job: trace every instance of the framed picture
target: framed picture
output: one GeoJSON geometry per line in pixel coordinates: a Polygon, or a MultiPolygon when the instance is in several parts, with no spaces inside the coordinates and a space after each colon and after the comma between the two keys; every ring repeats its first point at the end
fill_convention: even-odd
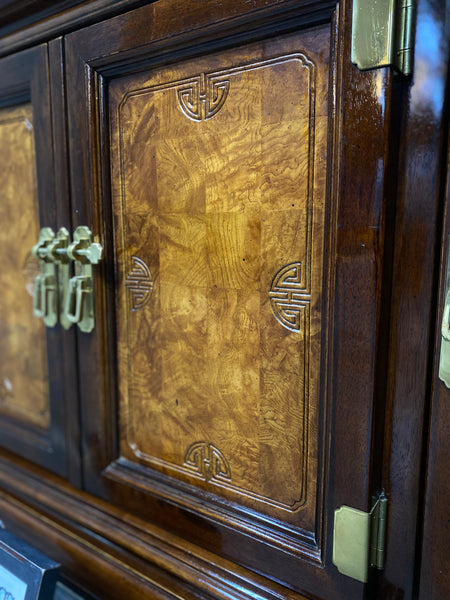
{"type": "Polygon", "coordinates": [[[59,568],[58,564],[5,529],[0,529],[0,600],[52,600],[58,576],[59,568]]]}

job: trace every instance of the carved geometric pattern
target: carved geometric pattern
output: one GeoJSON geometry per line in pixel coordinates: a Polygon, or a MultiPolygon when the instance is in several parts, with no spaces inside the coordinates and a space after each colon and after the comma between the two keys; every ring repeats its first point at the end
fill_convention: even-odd
{"type": "Polygon", "coordinates": [[[189,118],[198,121],[208,120],[218,113],[223,106],[227,98],[231,81],[224,79],[218,79],[217,76],[202,74],[195,79],[183,84],[177,88],[177,97],[181,111],[189,118]]]}
{"type": "Polygon", "coordinates": [[[153,282],[150,270],[143,260],[135,256],[132,256],[132,268],[125,281],[125,285],[131,293],[132,301],[132,310],[135,311],[142,309],[147,304],[150,299],[153,288],[153,282]]]}
{"type": "Polygon", "coordinates": [[[305,305],[309,304],[309,296],[305,298],[305,290],[301,280],[302,272],[302,262],[296,262],[284,266],[274,277],[269,295],[273,312],[276,319],[287,329],[294,332],[299,332],[301,327],[302,313],[304,313],[305,305]]]}
{"type": "Polygon", "coordinates": [[[185,454],[184,462],[187,467],[206,481],[218,479],[219,480],[231,481],[231,471],[228,463],[222,453],[216,447],[209,443],[203,442],[195,442],[189,446],[185,454]]]}

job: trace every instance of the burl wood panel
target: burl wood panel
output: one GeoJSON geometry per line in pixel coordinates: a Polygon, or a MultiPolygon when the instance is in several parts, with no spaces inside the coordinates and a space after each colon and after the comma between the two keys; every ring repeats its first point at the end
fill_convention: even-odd
{"type": "Polygon", "coordinates": [[[30,255],[31,248],[37,241],[39,233],[39,222],[32,106],[25,104],[20,106],[2,109],[0,115],[0,245],[2,249],[2,262],[0,270],[0,413],[46,429],[49,425],[48,380],[47,369],[45,330],[42,322],[32,315],[32,298],[35,278],[39,271],[38,262],[30,255]]]}
{"type": "MultiPolygon", "coordinates": [[[[327,31],[317,30],[224,52],[112,81],[109,92],[112,147],[112,168],[118,296],[119,389],[120,450],[123,458],[169,475],[282,520],[298,524],[302,506],[315,507],[319,444],[318,433],[321,371],[326,153],[328,129],[327,101],[329,40],[327,31]]],[[[306,516],[303,526],[314,526],[306,516]]]]}

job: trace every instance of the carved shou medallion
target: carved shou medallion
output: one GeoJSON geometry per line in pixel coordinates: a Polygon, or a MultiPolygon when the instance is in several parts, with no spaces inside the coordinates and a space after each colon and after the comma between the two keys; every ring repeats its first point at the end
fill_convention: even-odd
{"type": "Polygon", "coordinates": [[[132,267],[130,272],[125,281],[125,285],[131,293],[132,303],[132,310],[136,311],[144,308],[150,299],[153,288],[153,282],[150,270],[144,261],[136,256],[132,256],[132,267]]]}
{"type": "Polygon", "coordinates": [[[231,481],[231,471],[228,463],[222,453],[212,444],[204,442],[196,442],[189,446],[186,452],[184,462],[187,467],[199,476],[206,481],[214,480],[231,481]]]}
{"type": "Polygon", "coordinates": [[[180,108],[187,117],[196,121],[200,121],[209,119],[216,115],[223,106],[227,98],[230,86],[230,81],[210,74],[209,75],[201,74],[198,78],[184,84],[177,88],[177,97],[180,108]]]}
{"type": "Polygon", "coordinates": [[[291,331],[297,332],[301,331],[302,315],[309,304],[310,296],[306,294],[302,281],[302,262],[297,262],[286,265],[274,277],[269,295],[273,312],[275,317],[281,325],[291,331]]]}

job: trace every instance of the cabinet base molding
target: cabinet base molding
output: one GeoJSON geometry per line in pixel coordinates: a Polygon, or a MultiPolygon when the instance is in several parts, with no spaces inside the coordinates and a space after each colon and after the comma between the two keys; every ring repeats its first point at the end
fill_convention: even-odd
{"type": "Polygon", "coordinates": [[[5,526],[64,565],[62,576],[99,598],[137,600],[145,598],[165,599],[240,600],[250,599],[263,600],[279,600],[287,598],[294,600],[307,600],[304,596],[286,589],[179,538],[161,530],[87,494],[75,490],[65,483],[56,484],[57,478],[50,482],[37,475],[32,475],[0,459],[0,478],[2,482],[0,493],[0,518],[5,526]]]}

